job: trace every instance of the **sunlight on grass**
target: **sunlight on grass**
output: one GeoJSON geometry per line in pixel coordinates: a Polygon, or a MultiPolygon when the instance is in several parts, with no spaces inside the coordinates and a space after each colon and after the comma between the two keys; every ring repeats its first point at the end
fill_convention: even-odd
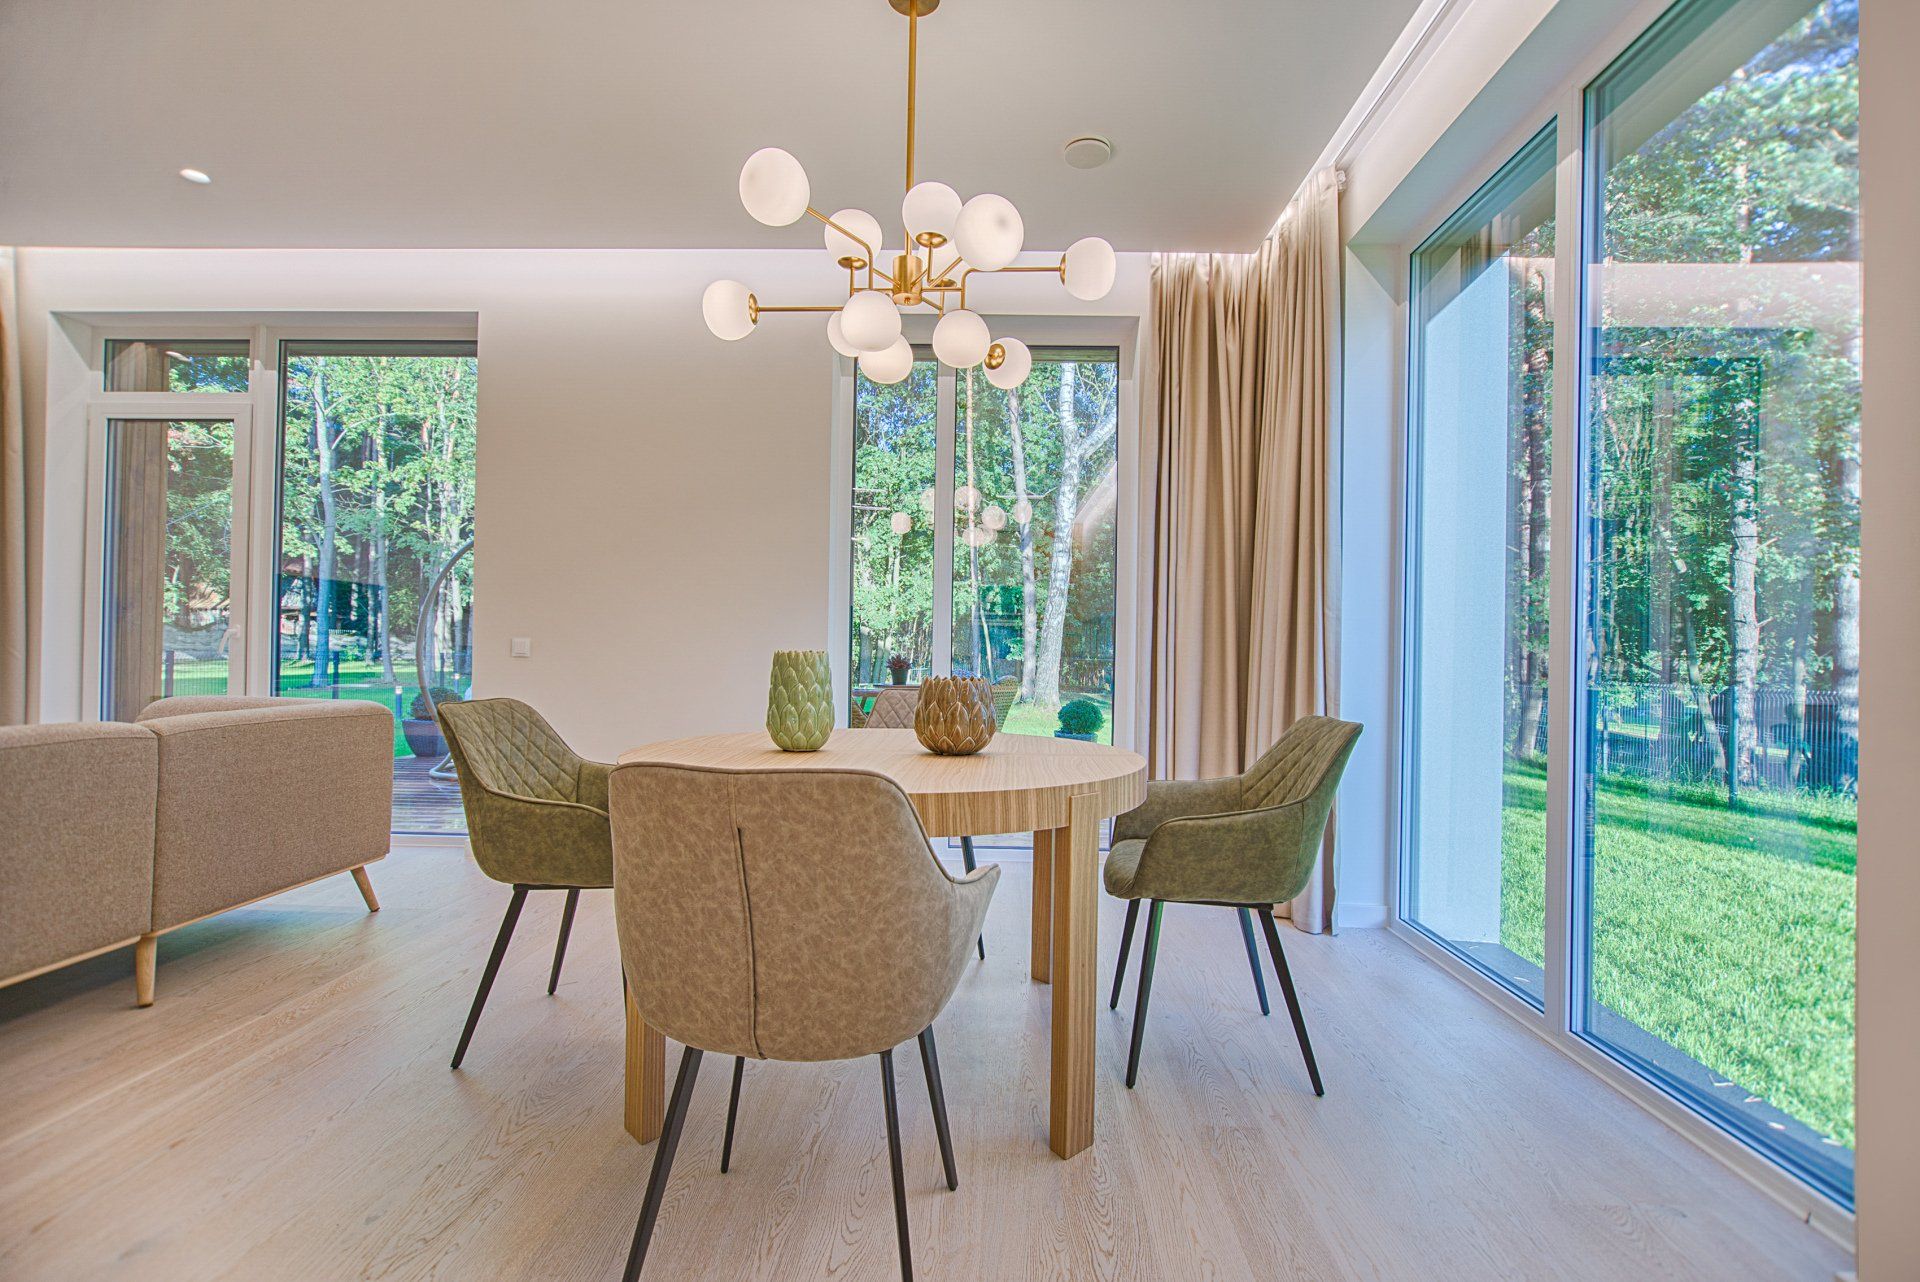
{"type": "MultiPolygon", "coordinates": [[[[1654,790],[1642,782],[1605,777],[1599,781],[1593,869],[1593,977],[1596,995],[1605,1006],[1772,1104],[1849,1146],[1853,1144],[1854,937],[1856,836],[1851,799],[1768,792],[1736,813],[1706,788],[1654,790]]],[[[1502,944],[1523,957],[1544,964],[1545,768],[1509,763],[1503,821],[1502,944]]]]}

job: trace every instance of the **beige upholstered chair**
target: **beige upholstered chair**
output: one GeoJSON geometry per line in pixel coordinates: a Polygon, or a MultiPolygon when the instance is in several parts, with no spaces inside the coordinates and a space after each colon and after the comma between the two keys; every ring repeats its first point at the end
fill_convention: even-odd
{"type": "Polygon", "coordinates": [[[1272,914],[1275,905],[1298,896],[1312,874],[1340,778],[1362,729],[1360,724],[1311,715],[1293,723],[1274,746],[1241,775],[1212,780],[1151,782],[1143,805],[1116,818],[1103,879],[1109,893],[1129,901],[1110,1002],[1116,1008],[1141,900],[1151,904],[1142,956],[1126,1084],[1135,1086],[1158,944],[1162,908],[1167,901],[1237,908],[1264,1015],[1268,1006],[1253,942],[1251,916],[1259,916],[1315,1094],[1324,1094],[1305,1023],[1272,914]]]}
{"type": "Polygon", "coordinates": [[[868,714],[864,729],[913,729],[915,713],[919,696],[919,686],[882,688],[875,696],[873,707],[868,714]]]}
{"type": "Polygon", "coordinates": [[[609,766],[578,757],[535,709],[517,700],[503,698],[441,703],[436,711],[457,771],[473,855],[484,873],[514,889],[451,1064],[454,1069],[461,1065],[529,891],[564,889],[567,893],[548,988],[550,996],[556,989],[581,888],[605,888],[612,884],[612,852],[606,805],[609,766]]]}
{"type": "Polygon", "coordinates": [[[824,1061],[879,1054],[902,1277],[911,1272],[892,1055],[895,1046],[918,1037],[949,1189],[958,1187],[931,1026],[967,967],[966,941],[977,936],[999,875],[994,866],[955,880],[934,857],[916,813],[897,785],[882,776],[856,771],[733,771],[637,764],[615,768],[610,785],[616,919],[628,989],[642,1019],[685,1046],[624,1277],[637,1278],[658,1215],[703,1051],[737,1056],[729,1110],[729,1145],[744,1060],[824,1061]]]}

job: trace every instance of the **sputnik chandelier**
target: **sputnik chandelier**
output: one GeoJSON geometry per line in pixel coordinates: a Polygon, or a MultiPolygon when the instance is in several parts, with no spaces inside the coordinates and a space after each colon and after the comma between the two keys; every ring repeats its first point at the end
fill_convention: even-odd
{"type": "Polygon", "coordinates": [[[812,206],[808,177],[798,159],[780,148],[764,148],[748,158],[738,179],[742,204],[756,220],[778,228],[809,215],[824,225],[825,250],[848,275],[845,304],[772,306],[761,303],[743,282],[715,281],[704,292],[702,310],[709,329],[724,341],[745,338],[768,313],[826,313],[827,341],[843,356],[857,359],[860,371],[874,383],[897,384],[911,373],[914,353],[902,332],[902,309],[924,307],[939,315],[931,340],[937,358],[958,369],[985,365],[986,377],[996,388],[1013,389],[1026,380],[1033,362],[1027,346],[1016,338],[993,339],[984,318],[968,308],[968,280],[977,273],[1057,273],[1068,293],[1087,302],[1103,298],[1114,284],[1116,253],[1108,242],[1095,236],[1078,240],[1052,265],[1013,266],[1024,244],[1024,226],[1017,208],[1003,196],[984,192],[964,202],[952,187],[937,181],[914,182],[918,19],[936,10],[940,0],[888,0],[908,21],[905,195],[900,212],[906,248],[891,256],[891,270],[884,268],[883,230],[876,217],[852,207],[827,216],[812,206]]]}

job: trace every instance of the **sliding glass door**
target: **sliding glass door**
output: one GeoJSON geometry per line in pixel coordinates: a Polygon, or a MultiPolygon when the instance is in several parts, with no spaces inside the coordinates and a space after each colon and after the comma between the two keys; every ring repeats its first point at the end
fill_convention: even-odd
{"type": "Polygon", "coordinates": [[[1544,1002],[1544,905],[1551,409],[1553,370],[1554,128],[1546,128],[1414,253],[1413,401],[1420,430],[1410,457],[1407,731],[1406,876],[1403,900],[1407,920],[1536,1006],[1544,1002]]]}
{"type": "Polygon", "coordinates": [[[1576,1019],[1581,1032],[1840,1198],[1851,1198],[1855,793],[1858,763],[1860,306],[1857,127],[1858,8],[1848,0],[1792,5],[1705,0],[1679,7],[1587,92],[1588,293],[1597,307],[1583,396],[1587,527],[1582,544],[1580,787],[1576,1019]]]}
{"type": "Polygon", "coordinates": [[[1859,560],[1861,319],[1857,0],[1680,0],[1589,84],[1568,87],[1567,110],[1413,253],[1401,919],[1517,996],[1570,1052],[1692,1113],[1845,1208],[1853,1198],[1853,997],[1861,591],[1859,560]]]}
{"type": "Polygon", "coordinates": [[[282,697],[373,700],[391,708],[396,720],[394,829],[398,832],[463,832],[464,819],[432,709],[434,703],[466,697],[472,687],[473,542],[477,364],[472,343],[284,343],[280,352],[282,432],[271,688],[282,697]]]}

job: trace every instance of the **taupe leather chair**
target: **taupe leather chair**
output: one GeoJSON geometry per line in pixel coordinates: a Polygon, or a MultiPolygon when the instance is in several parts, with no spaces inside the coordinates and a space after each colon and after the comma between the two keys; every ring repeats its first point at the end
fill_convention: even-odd
{"type": "Polygon", "coordinates": [[[633,764],[615,768],[610,785],[616,922],[627,983],[637,1012],[649,1025],[684,1046],[624,1277],[638,1277],[662,1202],[702,1054],[709,1051],[736,1056],[728,1124],[728,1150],[744,1060],[823,1061],[879,1055],[902,1277],[912,1278],[892,1052],[903,1041],[918,1038],[948,1188],[958,1182],[931,1027],[968,965],[967,941],[977,937],[999,874],[992,865],[956,880],[936,860],[914,809],[896,784],[880,775],[846,770],[739,771],[633,764]]]}
{"type": "Polygon", "coordinates": [[[1272,913],[1274,906],[1298,896],[1313,872],[1337,786],[1362,727],[1356,723],[1311,715],[1296,721],[1267,753],[1242,775],[1208,781],[1150,781],[1144,804],[1116,818],[1103,879],[1109,893],[1129,901],[1110,1001],[1116,1009],[1141,901],[1150,903],[1140,969],[1126,1083],[1135,1086],[1157,950],[1162,908],[1167,901],[1236,907],[1265,1013],[1266,999],[1252,936],[1251,916],[1258,915],[1316,1096],[1324,1093],[1297,996],[1272,913]]]}
{"type": "Polygon", "coordinates": [[[548,988],[555,993],[581,889],[612,886],[612,848],[607,809],[608,765],[580,758],[533,708],[517,700],[502,698],[438,704],[436,711],[457,772],[472,851],[482,871],[495,880],[511,884],[513,892],[451,1064],[460,1067],[529,891],[555,889],[567,892],[548,988]]]}

